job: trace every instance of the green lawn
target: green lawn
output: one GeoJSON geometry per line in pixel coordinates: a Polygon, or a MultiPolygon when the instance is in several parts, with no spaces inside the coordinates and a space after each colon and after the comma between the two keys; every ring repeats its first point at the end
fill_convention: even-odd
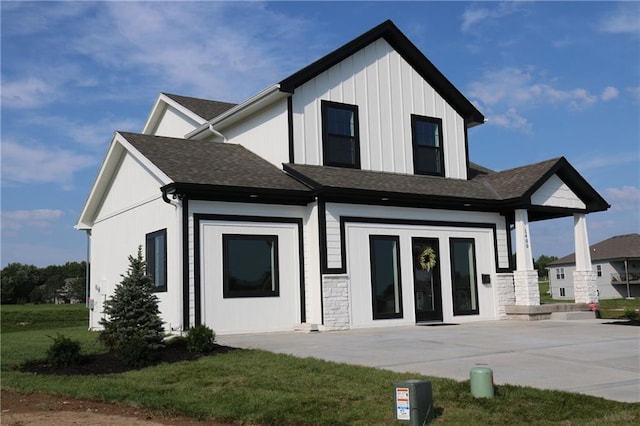
{"type": "MultiPolygon", "coordinates": [[[[361,424],[372,425],[393,424],[393,383],[399,380],[425,377],[328,362],[307,358],[303,359],[256,350],[238,350],[193,361],[159,365],[128,373],[77,377],[37,375],[18,372],[13,368],[24,360],[43,358],[53,336],[59,333],[80,341],[84,353],[104,351],[93,333],[71,320],[68,327],[57,323],[56,327],[24,330],[4,326],[5,306],[1,311],[3,319],[1,356],[2,388],[26,392],[39,391],[88,399],[139,406],[152,411],[217,421],[272,424],[361,424]]],[[[425,378],[432,381],[434,402],[437,417],[433,424],[490,424],[623,425],[640,423],[640,404],[627,404],[576,394],[505,385],[497,387],[495,399],[474,399],[469,393],[469,383],[437,378],[425,378]]],[[[36,318],[41,306],[32,307],[36,318]]]]}

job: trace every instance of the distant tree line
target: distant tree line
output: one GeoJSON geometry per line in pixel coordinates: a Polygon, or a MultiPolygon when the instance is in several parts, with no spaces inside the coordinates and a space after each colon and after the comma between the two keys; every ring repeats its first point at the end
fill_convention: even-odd
{"type": "Polygon", "coordinates": [[[1,270],[1,286],[0,303],[5,304],[46,303],[84,303],[86,298],[86,262],[68,262],[63,265],[53,265],[41,268],[35,266],[18,263],[11,263],[1,270]]]}

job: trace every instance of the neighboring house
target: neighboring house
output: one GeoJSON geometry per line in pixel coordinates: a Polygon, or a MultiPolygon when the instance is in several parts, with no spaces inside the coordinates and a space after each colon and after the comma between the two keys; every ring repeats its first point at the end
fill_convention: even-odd
{"type": "MultiPolygon", "coordinates": [[[[585,214],[608,209],[608,204],[563,157],[496,173],[469,161],[467,130],[484,122],[484,117],[389,20],[331,53],[238,105],[161,93],[141,134],[116,132],[76,226],[90,235],[90,327],[98,327],[104,304],[128,266],[127,257],[143,245],[167,329],[182,330],[203,323],[220,334],[319,328],[323,330],[404,325],[427,321],[460,322],[503,318],[506,305],[539,305],[537,272],[533,270],[528,222],[573,215],[576,241],[587,241],[585,214]],[[515,231],[518,265],[511,265],[511,228],[515,231]]],[[[578,273],[586,301],[596,291],[584,260],[578,273]]]]}
{"type": "MultiPolygon", "coordinates": [[[[593,263],[593,270],[596,274],[596,280],[598,292],[600,299],[608,299],[626,297],[640,297],[640,233],[615,236],[590,246],[590,252],[593,263]]],[[[573,299],[574,295],[572,274],[575,269],[575,254],[571,254],[549,264],[548,268],[552,297],[558,299],[573,299]]]]}

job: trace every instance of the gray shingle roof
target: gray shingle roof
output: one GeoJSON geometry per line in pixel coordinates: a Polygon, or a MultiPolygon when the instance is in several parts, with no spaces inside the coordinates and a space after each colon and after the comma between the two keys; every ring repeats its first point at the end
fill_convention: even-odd
{"type": "Polygon", "coordinates": [[[210,100],[165,93],[164,94],[204,119],[209,120],[216,117],[235,106],[237,104],[210,100]]]}
{"type": "Polygon", "coordinates": [[[294,179],[286,175],[283,171],[240,145],[163,137],[123,132],[119,132],[125,139],[175,182],[180,183],[235,188],[250,188],[272,190],[299,191],[307,192],[308,188],[294,179]]]}
{"type": "Polygon", "coordinates": [[[495,194],[479,181],[474,181],[430,176],[402,174],[335,167],[294,164],[285,164],[285,170],[297,177],[315,189],[354,190],[401,194],[406,195],[451,197],[484,200],[497,200],[495,194]]]}
{"type": "MultiPolygon", "coordinates": [[[[636,233],[630,234],[618,235],[590,246],[590,252],[592,261],[608,260],[612,260],[630,258],[640,258],[640,234],[636,233]]],[[[550,263],[551,265],[568,264],[575,264],[575,253],[573,253],[550,263]]]]}
{"type": "Polygon", "coordinates": [[[485,180],[499,195],[501,199],[510,199],[522,197],[538,184],[561,160],[560,157],[545,161],[498,172],[481,175],[478,177],[485,180]]]}

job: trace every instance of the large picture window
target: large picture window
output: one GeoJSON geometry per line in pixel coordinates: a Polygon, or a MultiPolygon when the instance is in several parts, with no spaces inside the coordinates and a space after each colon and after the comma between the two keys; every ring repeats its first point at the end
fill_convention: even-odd
{"type": "Polygon", "coordinates": [[[324,161],[324,165],[341,167],[360,168],[359,126],[358,121],[358,106],[325,101],[322,101],[323,154],[324,161]]]}
{"type": "Polygon", "coordinates": [[[403,318],[402,303],[399,243],[399,237],[395,236],[380,236],[370,235],[370,253],[372,288],[373,319],[403,318]]]}
{"type": "Polygon", "coordinates": [[[475,257],[474,239],[463,239],[451,238],[450,243],[452,269],[453,309],[455,315],[470,315],[479,313],[478,303],[477,276],[475,257]]]}
{"type": "Polygon", "coordinates": [[[223,234],[223,298],[250,297],[279,297],[278,246],[278,237],[274,235],[249,235],[223,234]]]}
{"type": "Polygon", "coordinates": [[[415,174],[445,176],[444,166],[443,140],[442,129],[442,120],[438,118],[434,118],[415,115],[411,115],[412,138],[414,171],[415,174]]]}
{"type": "Polygon", "coordinates": [[[147,274],[152,277],[155,291],[159,292],[167,290],[167,259],[166,228],[146,235],[145,241],[146,241],[146,253],[147,274]]]}

